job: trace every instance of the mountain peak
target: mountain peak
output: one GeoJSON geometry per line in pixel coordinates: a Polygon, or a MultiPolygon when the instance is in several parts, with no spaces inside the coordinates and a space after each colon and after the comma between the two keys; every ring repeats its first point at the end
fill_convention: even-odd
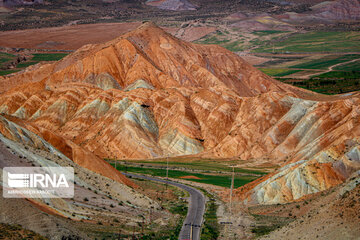
{"type": "Polygon", "coordinates": [[[138,28],[138,29],[151,28],[155,27],[156,28],[161,28],[154,23],[155,22],[149,21],[144,21],[138,28]]]}

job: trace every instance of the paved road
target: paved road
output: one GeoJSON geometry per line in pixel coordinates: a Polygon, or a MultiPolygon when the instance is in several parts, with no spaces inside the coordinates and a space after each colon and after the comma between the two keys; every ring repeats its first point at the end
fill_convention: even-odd
{"type": "Polygon", "coordinates": [[[160,182],[175,186],[183,189],[188,192],[189,192],[190,196],[188,211],[186,218],[184,221],[179,237],[179,240],[190,239],[195,240],[199,240],[200,238],[201,229],[205,207],[205,198],[201,191],[189,186],[179,183],[162,179],[146,176],[128,173],[123,173],[124,175],[148,180],[160,182]]]}

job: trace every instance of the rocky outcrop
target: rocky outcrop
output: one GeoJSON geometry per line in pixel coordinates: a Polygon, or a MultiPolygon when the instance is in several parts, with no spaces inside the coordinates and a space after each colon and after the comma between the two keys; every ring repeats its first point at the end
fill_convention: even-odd
{"type": "Polygon", "coordinates": [[[166,10],[181,11],[187,11],[196,10],[196,6],[188,1],[186,0],[148,0],[147,2],[146,0],[146,4],[150,6],[154,6],[160,9],[166,10]]]}
{"type": "Polygon", "coordinates": [[[344,143],[330,147],[327,149],[318,153],[310,160],[306,159],[285,165],[274,173],[267,176],[251,187],[245,186],[237,190],[238,196],[248,204],[269,204],[284,203],[301,199],[311,194],[326,190],[341,183],[355,172],[360,169],[360,142],[358,138],[345,140],[344,143]]]}

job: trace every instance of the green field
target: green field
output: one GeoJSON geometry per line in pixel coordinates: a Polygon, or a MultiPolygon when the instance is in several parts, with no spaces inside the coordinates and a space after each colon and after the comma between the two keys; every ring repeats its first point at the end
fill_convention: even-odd
{"type": "Polygon", "coordinates": [[[287,38],[283,40],[279,40],[268,42],[264,42],[264,44],[258,48],[255,49],[254,52],[273,52],[273,50],[276,52],[355,52],[360,51],[360,32],[329,32],[317,31],[315,32],[299,33],[293,34],[287,38]]]}
{"type": "Polygon", "coordinates": [[[254,31],[253,34],[261,36],[263,36],[282,33],[287,33],[288,31],[272,30],[260,30],[258,31],[254,31]]]}
{"type": "Polygon", "coordinates": [[[259,70],[270,76],[280,77],[290,75],[297,72],[301,71],[302,70],[297,70],[282,68],[259,68],[259,70]]]}
{"type": "MultiPolygon", "coordinates": [[[[181,179],[181,177],[190,176],[194,176],[200,179],[185,179],[187,180],[202,183],[210,184],[218,186],[230,188],[231,180],[231,174],[225,175],[216,175],[197,173],[185,171],[173,170],[169,170],[168,174],[169,178],[174,178],[181,179]]],[[[149,168],[129,166],[119,164],[117,167],[118,170],[124,172],[130,172],[134,173],[145,174],[153,176],[166,177],[166,169],[149,168]]],[[[246,184],[258,178],[257,176],[247,175],[243,176],[236,176],[234,179],[234,187],[237,188],[246,184]]],[[[114,167],[114,162],[110,164],[114,167]]]]}
{"type": "Polygon", "coordinates": [[[5,64],[14,60],[18,57],[17,56],[10,54],[2,52],[0,52],[0,69],[2,66],[3,70],[0,70],[0,76],[2,76],[17,72],[22,70],[30,66],[38,63],[42,61],[57,61],[69,54],[66,53],[39,53],[31,54],[34,56],[26,61],[18,63],[15,68],[11,69],[6,69],[5,64]]]}
{"type": "Polygon", "coordinates": [[[38,62],[31,61],[29,62],[25,62],[17,64],[17,68],[25,68],[29,66],[37,64],[38,62]]]}
{"type": "Polygon", "coordinates": [[[30,60],[34,62],[47,61],[57,61],[68,55],[67,53],[35,53],[37,54],[33,54],[33,58],[30,60]]]}
{"type": "Polygon", "coordinates": [[[231,40],[226,39],[222,39],[216,36],[211,36],[206,38],[205,38],[198,41],[198,43],[205,44],[213,44],[220,45],[226,43],[227,43],[231,40]]]}
{"type": "Polygon", "coordinates": [[[0,70],[0,76],[3,76],[13,73],[20,71],[21,70],[0,70]]]}
{"type": "MultiPolygon", "coordinates": [[[[232,168],[229,165],[237,163],[234,161],[213,160],[207,159],[201,159],[182,161],[176,158],[169,158],[169,167],[180,167],[185,168],[189,170],[196,170],[201,171],[205,173],[214,172],[228,172],[228,173],[232,172],[232,168]]],[[[134,163],[140,166],[151,166],[159,168],[166,167],[167,163],[167,159],[158,159],[156,160],[140,160],[122,161],[118,161],[122,164],[130,163],[134,163]]],[[[233,168],[236,173],[246,174],[259,175],[261,176],[266,174],[265,169],[261,169],[257,168],[255,169],[233,168]]],[[[109,161],[114,161],[112,160],[106,159],[109,161]]]]}
{"type": "MultiPolygon", "coordinates": [[[[348,54],[346,55],[339,56],[335,55],[330,55],[320,59],[313,60],[299,64],[291,66],[288,67],[292,68],[309,69],[327,69],[332,66],[340,63],[350,61],[356,59],[360,59],[360,55],[356,54],[348,54]]],[[[349,69],[352,70],[354,69],[349,69]]]]}
{"type": "Polygon", "coordinates": [[[337,94],[355,91],[360,91],[360,72],[332,71],[327,73],[317,75],[308,80],[294,82],[292,85],[303,88],[311,90],[319,93],[328,94],[337,94]]]}
{"type": "Polygon", "coordinates": [[[8,53],[2,52],[0,52],[0,64],[5,63],[11,60],[17,56],[8,53]]]}
{"type": "Polygon", "coordinates": [[[318,75],[312,77],[312,79],[322,79],[343,80],[349,80],[360,79],[360,71],[330,71],[332,72],[325,73],[318,75]]]}
{"type": "Polygon", "coordinates": [[[6,65],[12,61],[16,59],[16,57],[15,55],[3,52],[0,52],[0,76],[2,76],[13,73],[18,71],[19,70],[11,69],[7,69],[6,65]]]}
{"type": "Polygon", "coordinates": [[[359,60],[346,64],[335,67],[334,70],[349,71],[360,71],[360,57],[359,55],[359,60]]]}
{"type": "Polygon", "coordinates": [[[241,43],[242,45],[243,41],[237,40],[238,41],[234,41],[230,43],[224,44],[223,43],[223,47],[229,50],[230,51],[235,52],[242,51],[244,50],[242,46],[241,48],[241,43]]]}
{"type": "Polygon", "coordinates": [[[229,32],[227,31],[217,31],[214,33],[209,34],[202,38],[196,41],[195,42],[195,43],[204,44],[210,44],[219,45],[233,52],[243,51],[243,43],[244,43],[240,36],[239,35],[236,40],[228,36],[229,32]]]}
{"type": "MultiPolygon", "coordinates": [[[[359,91],[360,89],[359,83],[360,79],[360,54],[345,54],[341,55],[327,54],[329,55],[315,56],[319,59],[314,59],[314,57],[305,57],[298,59],[294,58],[293,60],[288,57],[289,62],[274,61],[274,60],[266,62],[258,66],[261,71],[280,80],[298,87],[325,94],[337,94],[355,91],[359,91]],[[288,76],[294,73],[298,73],[292,79],[288,76]],[[308,76],[307,79],[301,79],[300,76],[308,76]],[[332,67],[333,71],[327,72],[332,67]]],[[[293,54],[289,54],[290,57],[293,54]]]]}
{"type": "Polygon", "coordinates": [[[197,43],[204,44],[208,44],[219,45],[233,52],[242,51],[243,49],[242,45],[243,41],[239,40],[231,41],[230,40],[223,37],[213,36],[211,36],[197,41],[197,43]]]}

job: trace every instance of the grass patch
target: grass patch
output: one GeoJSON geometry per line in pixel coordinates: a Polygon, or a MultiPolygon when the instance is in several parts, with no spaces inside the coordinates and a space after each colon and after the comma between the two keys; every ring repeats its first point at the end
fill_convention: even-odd
{"type": "Polygon", "coordinates": [[[174,214],[179,214],[183,216],[186,216],[187,212],[187,208],[188,209],[186,204],[182,203],[183,204],[177,204],[170,207],[169,211],[174,214]]]}
{"type": "Polygon", "coordinates": [[[258,237],[269,234],[271,232],[282,226],[276,224],[275,225],[267,226],[259,226],[252,228],[251,232],[255,234],[256,237],[258,237]]]}
{"type": "Polygon", "coordinates": [[[207,201],[206,211],[204,215],[204,223],[201,234],[201,240],[216,240],[219,236],[220,233],[219,228],[219,224],[218,224],[216,212],[217,212],[217,206],[214,199],[210,197],[208,203],[207,201]]]}
{"type": "Polygon", "coordinates": [[[243,51],[243,48],[239,45],[244,42],[241,41],[239,40],[235,41],[230,43],[224,44],[222,46],[230,51],[234,52],[243,51]]]}

